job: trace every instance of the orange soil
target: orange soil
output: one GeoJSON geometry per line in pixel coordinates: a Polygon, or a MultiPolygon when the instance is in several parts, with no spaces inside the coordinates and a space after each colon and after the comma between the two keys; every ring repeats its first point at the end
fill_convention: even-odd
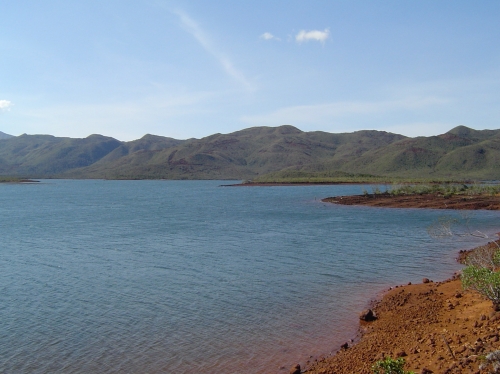
{"type": "MultiPolygon", "coordinates": [[[[389,356],[393,358],[402,357],[406,360],[405,369],[420,374],[488,373],[488,370],[479,370],[482,358],[490,352],[500,349],[500,312],[495,312],[491,303],[476,292],[462,290],[458,274],[451,279],[435,283],[425,278],[423,284],[398,286],[388,291],[373,307],[377,320],[370,322],[360,321],[360,329],[361,338],[359,342],[340,349],[336,355],[315,361],[302,373],[321,374],[372,374],[371,366],[377,361],[389,356]]],[[[466,251],[460,251],[458,261],[463,263],[470,254],[477,249],[466,251]]],[[[488,247],[492,250],[496,250],[497,246],[492,242],[488,247]]]]}
{"type": "Polygon", "coordinates": [[[387,193],[373,194],[349,196],[329,197],[321,201],[347,205],[361,205],[381,207],[406,208],[421,208],[444,209],[461,209],[476,210],[480,209],[491,210],[500,210],[500,196],[474,195],[476,196],[456,195],[446,197],[436,194],[412,195],[407,195],[393,196],[387,193]]]}
{"type": "MultiPolygon", "coordinates": [[[[402,357],[406,360],[405,369],[424,374],[487,373],[487,370],[479,370],[482,357],[490,352],[500,349],[500,312],[493,312],[492,303],[475,292],[462,290],[460,280],[455,278],[442,282],[400,286],[387,292],[382,299],[374,305],[373,309],[377,317],[376,321],[368,322],[360,321],[360,331],[362,336],[359,342],[347,348],[342,348],[333,356],[320,359],[311,364],[303,373],[318,374],[372,374],[371,366],[377,361],[389,356],[393,358],[402,357]]],[[[483,197],[446,199],[438,195],[406,196],[394,197],[382,194],[378,195],[337,197],[324,199],[323,201],[349,205],[364,205],[386,207],[414,207],[445,209],[500,209],[500,197],[483,197]]],[[[461,251],[459,260],[463,261],[470,251],[461,251]]]]}
{"type": "Polygon", "coordinates": [[[484,299],[476,293],[462,290],[460,281],[455,279],[442,282],[403,286],[390,291],[375,305],[374,310],[378,318],[372,322],[361,322],[360,328],[364,333],[360,342],[346,349],[342,349],[334,356],[322,359],[312,364],[305,372],[313,374],[344,374],[363,373],[372,374],[371,365],[384,357],[404,357],[406,361],[405,369],[420,373],[430,373],[426,369],[434,373],[479,373],[480,356],[500,348],[499,336],[500,330],[500,313],[493,312],[492,303],[484,299]]]}

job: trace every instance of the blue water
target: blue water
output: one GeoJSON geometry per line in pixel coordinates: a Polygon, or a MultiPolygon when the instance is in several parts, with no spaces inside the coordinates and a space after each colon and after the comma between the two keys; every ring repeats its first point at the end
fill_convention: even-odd
{"type": "MultiPolygon", "coordinates": [[[[426,227],[440,216],[450,212],[413,209],[390,209],[340,206],[320,202],[322,197],[361,193],[365,186],[321,186],[220,188],[218,181],[88,181],[48,180],[38,184],[0,184],[0,373],[194,373],[285,373],[293,363],[306,361],[310,355],[327,354],[356,333],[357,314],[374,295],[392,285],[419,281],[424,277],[443,279],[459,268],[454,259],[457,250],[471,247],[481,241],[438,241],[428,237],[426,227]]],[[[499,212],[475,212],[471,220],[473,226],[491,234],[498,231],[499,212]]]]}

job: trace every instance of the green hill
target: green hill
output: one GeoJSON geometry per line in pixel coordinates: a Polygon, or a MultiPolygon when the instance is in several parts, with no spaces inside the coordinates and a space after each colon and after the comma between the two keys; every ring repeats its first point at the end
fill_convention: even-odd
{"type": "Polygon", "coordinates": [[[84,139],[58,138],[46,135],[26,135],[0,140],[0,175],[31,177],[104,178],[113,179],[230,179],[285,180],[290,179],[315,180],[323,179],[370,180],[371,176],[381,176],[393,178],[474,179],[500,179],[500,130],[475,130],[461,126],[439,136],[411,138],[381,131],[361,131],[337,134],[322,132],[304,132],[292,126],[254,127],[228,134],[216,134],[200,139],[178,140],[149,134],[137,140],[125,142],[99,135],[92,135],[84,139]]]}
{"type": "Polygon", "coordinates": [[[0,175],[18,175],[35,178],[52,176],[56,176],[69,170],[90,165],[107,155],[121,144],[118,140],[100,135],[92,135],[83,139],[61,138],[45,135],[29,135],[23,134],[21,136],[0,140],[0,175]]]}
{"type": "Polygon", "coordinates": [[[477,131],[461,126],[439,136],[410,138],[399,141],[382,148],[369,152],[355,160],[344,165],[340,170],[350,169],[360,173],[370,173],[380,175],[408,177],[420,177],[500,179],[500,163],[498,162],[500,155],[499,143],[500,139],[500,130],[489,130],[477,131]]]}
{"type": "Polygon", "coordinates": [[[308,165],[311,169],[329,160],[344,160],[350,157],[356,157],[372,150],[404,138],[404,136],[375,131],[363,131],[345,134],[333,134],[322,132],[303,132],[291,126],[282,126],[277,128],[265,127],[257,127],[243,130],[228,134],[215,134],[202,139],[192,139],[175,146],[159,150],[146,150],[129,154],[109,162],[105,159],[84,169],[76,170],[69,175],[76,177],[91,176],[101,178],[164,178],[187,179],[246,179],[292,167],[308,165]]]}

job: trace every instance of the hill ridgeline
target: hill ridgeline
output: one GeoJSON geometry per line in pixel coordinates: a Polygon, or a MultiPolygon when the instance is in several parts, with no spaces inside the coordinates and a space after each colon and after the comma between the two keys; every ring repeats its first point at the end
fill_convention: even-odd
{"type": "Polygon", "coordinates": [[[371,175],[391,178],[476,179],[500,179],[500,130],[475,130],[462,126],[457,127],[444,134],[436,136],[411,138],[386,132],[369,130],[336,134],[318,131],[304,132],[292,126],[255,127],[227,134],[216,134],[200,139],[180,140],[148,134],[137,140],[125,142],[100,135],[92,135],[83,139],[55,137],[48,135],[23,135],[15,137],[0,133],[0,175],[17,176],[29,178],[95,178],[118,179],[240,179],[284,180],[295,177],[371,175]]]}

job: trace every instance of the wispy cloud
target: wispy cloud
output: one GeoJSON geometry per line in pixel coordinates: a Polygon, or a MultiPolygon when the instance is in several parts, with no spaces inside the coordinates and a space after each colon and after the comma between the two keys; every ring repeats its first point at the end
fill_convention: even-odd
{"type": "Polygon", "coordinates": [[[3,111],[9,111],[12,106],[13,105],[11,101],[5,100],[0,100],[0,110],[3,111]]]}
{"type": "Polygon", "coordinates": [[[248,90],[253,91],[255,86],[244,76],[244,74],[235,67],[231,60],[216,48],[205,31],[200,27],[198,23],[191,18],[188,14],[180,10],[175,10],[173,13],[178,16],[183,26],[186,30],[189,33],[196,39],[203,49],[217,59],[227,74],[244,86],[248,90]]]}
{"type": "Polygon", "coordinates": [[[393,112],[401,110],[413,110],[435,105],[447,104],[449,99],[431,96],[425,97],[412,97],[404,99],[373,102],[368,101],[364,102],[340,102],[312,105],[303,105],[281,108],[277,110],[263,115],[245,116],[241,117],[241,120],[252,125],[261,125],[276,126],[287,123],[296,124],[322,124],[331,123],[336,119],[346,116],[393,112]]]}
{"type": "Polygon", "coordinates": [[[296,35],[295,40],[299,43],[310,41],[318,41],[322,43],[323,43],[329,38],[330,34],[329,30],[325,29],[324,31],[317,30],[305,31],[307,30],[302,30],[296,35]]]}
{"type": "Polygon", "coordinates": [[[264,39],[265,40],[273,40],[280,41],[281,39],[268,32],[266,32],[261,35],[260,34],[260,38],[264,39]]]}

